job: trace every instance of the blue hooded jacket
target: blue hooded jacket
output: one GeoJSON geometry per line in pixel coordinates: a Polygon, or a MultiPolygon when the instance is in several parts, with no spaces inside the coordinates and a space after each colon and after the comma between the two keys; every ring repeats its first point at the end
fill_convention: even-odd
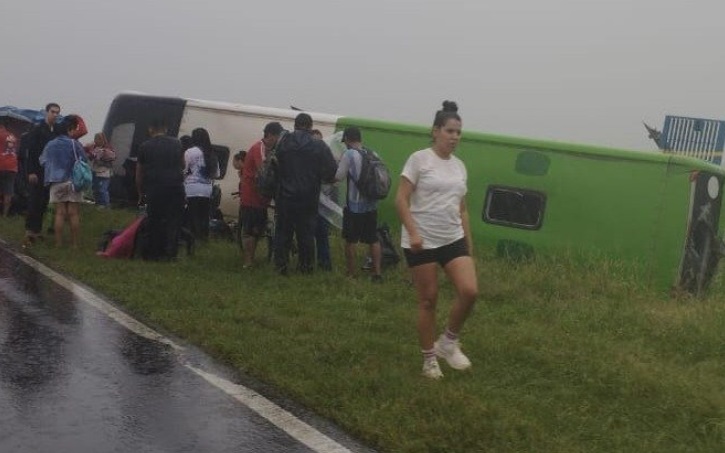
{"type": "Polygon", "coordinates": [[[50,141],[45,147],[39,158],[40,163],[44,168],[44,183],[46,186],[52,183],[63,182],[71,180],[72,176],[73,167],[77,159],[87,160],[85,154],[83,146],[78,141],[73,139],[66,135],[62,135],[50,141]]]}

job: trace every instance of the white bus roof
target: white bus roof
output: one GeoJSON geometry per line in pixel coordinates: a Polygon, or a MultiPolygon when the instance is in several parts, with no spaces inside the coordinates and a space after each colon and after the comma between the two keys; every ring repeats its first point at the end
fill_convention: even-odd
{"type": "MultiPolygon", "coordinates": [[[[293,119],[301,112],[296,110],[275,108],[216,101],[210,101],[194,99],[186,99],[188,106],[203,109],[230,112],[236,112],[272,118],[293,119]]],[[[341,116],[332,114],[309,112],[305,112],[310,114],[314,120],[321,122],[335,124],[341,116]]]]}

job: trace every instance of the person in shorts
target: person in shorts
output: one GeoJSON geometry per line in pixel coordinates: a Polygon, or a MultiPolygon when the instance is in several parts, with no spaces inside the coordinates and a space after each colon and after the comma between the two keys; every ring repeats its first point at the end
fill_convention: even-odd
{"type": "Polygon", "coordinates": [[[44,171],[44,184],[49,187],[49,201],[55,208],[54,225],[55,245],[61,248],[63,240],[63,232],[66,221],[70,224],[71,244],[74,249],[78,249],[80,226],[80,204],[83,200],[83,193],[75,190],[72,184],[73,167],[77,159],[87,161],[83,145],[71,136],[78,136],[81,122],[80,117],[76,115],[68,115],[57,128],[60,135],[49,142],[44,148],[39,158],[44,171]]]}
{"type": "Polygon", "coordinates": [[[461,351],[458,339],[463,326],[471,311],[478,294],[477,276],[472,256],[472,241],[465,198],[467,190],[467,173],[464,163],[453,154],[460,140],[462,124],[455,102],[445,101],[442,109],[436,112],[432,130],[433,141],[431,147],[413,153],[404,165],[396,197],[396,207],[403,226],[401,241],[407,263],[411,271],[418,302],[418,337],[424,360],[422,373],[426,378],[438,379],[443,376],[436,357],[444,358],[453,369],[464,370],[471,366],[471,362],[461,351]],[[438,266],[442,267],[455,289],[456,299],[451,309],[446,329],[442,335],[435,341],[437,296],[438,292],[438,266]]]}
{"type": "Polygon", "coordinates": [[[343,224],[342,235],[345,242],[345,250],[347,273],[348,277],[354,277],[357,268],[356,247],[360,242],[368,245],[370,254],[372,258],[372,281],[378,283],[382,282],[381,269],[381,246],[377,234],[377,202],[366,198],[357,190],[356,182],[359,178],[362,166],[362,159],[361,150],[363,149],[361,131],[356,127],[349,127],[344,130],[342,140],[347,149],[341,157],[335,177],[337,181],[347,179],[347,194],[346,205],[343,211],[343,224]]]}
{"type": "Polygon", "coordinates": [[[262,196],[258,191],[255,184],[256,175],[263,162],[266,158],[267,152],[275,146],[283,129],[279,122],[270,122],[264,127],[263,137],[248,149],[242,170],[240,189],[240,208],[243,255],[243,268],[249,268],[253,265],[257,244],[260,238],[266,234],[267,226],[267,210],[270,204],[270,200],[262,196]]]}

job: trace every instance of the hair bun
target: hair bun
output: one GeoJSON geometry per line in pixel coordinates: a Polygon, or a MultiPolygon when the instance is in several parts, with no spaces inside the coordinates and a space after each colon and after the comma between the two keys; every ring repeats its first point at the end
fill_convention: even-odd
{"type": "Polygon", "coordinates": [[[442,111],[445,112],[456,112],[458,111],[458,107],[456,103],[457,102],[446,100],[445,100],[442,105],[442,111]]]}

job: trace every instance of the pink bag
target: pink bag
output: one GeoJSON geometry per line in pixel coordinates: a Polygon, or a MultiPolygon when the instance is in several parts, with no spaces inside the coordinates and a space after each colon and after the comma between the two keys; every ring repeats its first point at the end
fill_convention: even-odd
{"type": "Polygon", "coordinates": [[[102,252],[98,252],[97,255],[108,258],[131,258],[134,252],[135,238],[140,225],[145,218],[145,216],[139,216],[127,227],[123,231],[113,238],[106,249],[102,252]]]}

